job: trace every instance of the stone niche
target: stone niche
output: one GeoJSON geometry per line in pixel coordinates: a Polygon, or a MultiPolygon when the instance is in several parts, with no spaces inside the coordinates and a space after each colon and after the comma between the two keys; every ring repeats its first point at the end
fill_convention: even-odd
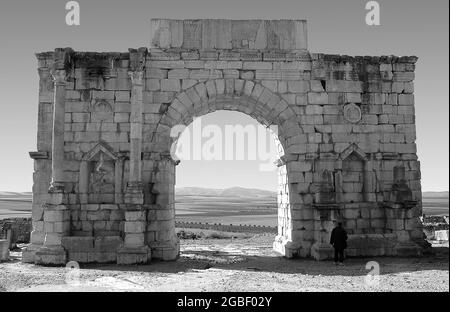
{"type": "Polygon", "coordinates": [[[113,152],[111,148],[104,142],[100,142],[89,152],[82,159],[80,167],[80,179],[79,184],[80,204],[118,204],[122,202],[123,192],[122,186],[123,184],[123,157],[113,152]]]}
{"type": "Polygon", "coordinates": [[[354,203],[371,202],[371,194],[376,193],[371,182],[370,162],[367,155],[355,144],[351,144],[345,151],[340,154],[337,164],[338,166],[336,174],[337,176],[336,183],[337,201],[343,203],[354,203]]]}
{"type": "Polygon", "coordinates": [[[355,153],[353,151],[349,156],[342,161],[342,183],[341,187],[342,191],[342,198],[343,202],[351,203],[356,202],[363,202],[364,200],[363,192],[364,188],[364,160],[355,153]]]}

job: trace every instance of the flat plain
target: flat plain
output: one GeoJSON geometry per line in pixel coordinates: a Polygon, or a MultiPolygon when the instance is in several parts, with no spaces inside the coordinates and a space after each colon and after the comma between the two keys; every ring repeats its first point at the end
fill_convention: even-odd
{"type": "MultiPolygon", "coordinates": [[[[254,190],[248,192],[244,189],[240,188],[234,195],[229,192],[221,192],[221,194],[211,194],[212,192],[201,191],[190,192],[183,190],[176,197],[176,221],[188,222],[215,223],[238,225],[241,224],[277,227],[277,210],[276,197],[275,193],[269,195],[266,190],[258,193],[254,190]]],[[[31,193],[0,192],[0,219],[19,217],[31,217],[31,193]]],[[[437,195],[424,193],[423,204],[423,213],[427,215],[449,215],[449,198],[447,193],[437,195]]]]}

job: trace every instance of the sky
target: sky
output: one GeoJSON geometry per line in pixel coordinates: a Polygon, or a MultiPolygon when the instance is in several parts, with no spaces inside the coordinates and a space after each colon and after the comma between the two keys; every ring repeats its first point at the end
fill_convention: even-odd
{"type": "MultiPolygon", "coordinates": [[[[308,25],[309,51],[314,52],[355,55],[416,55],[420,58],[417,64],[415,88],[418,156],[422,166],[422,186],[424,191],[448,191],[449,171],[449,89],[449,41],[449,2],[445,0],[380,0],[381,14],[381,26],[370,27],[365,24],[365,0],[148,0],[80,0],[81,16],[81,26],[70,27],[65,24],[65,0],[1,0],[0,5],[0,95],[0,191],[31,191],[33,163],[27,152],[36,150],[38,87],[37,63],[34,52],[50,51],[57,47],[70,47],[80,51],[109,51],[126,52],[129,48],[148,47],[150,40],[150,18],[176,18],[180,19],[199,18],[259,19],[307,19],[308,25]]],[[[191,162],[185,161],[177,167],[177,186],[194,186],[225,187],[238,186],[274,189],[276,182],[276,173],[261,173],[256,162],[239,161],[191,162]]],[[[245,117],[236,117],[229,122],[251,122],[245,117]]],[[[223,116],[216,114],[217,121],[223,120],[223,116]]]]}
{"type": "Polygon", "coordinates": [[[226,188],[235,186],[276,191],[278,183],[277,167],[273,163],[281,156],[278,152],[274,134],[250,116],[239,112],[227,111],[218,111],[201,116],[189,125],[183,132],[176,145],[177,151],[176,155],[181,161],[176,170],[176,187],[198,186],[212,188],[226,188]],[[201,140],[194,140],[200,136],[201,140]]]}

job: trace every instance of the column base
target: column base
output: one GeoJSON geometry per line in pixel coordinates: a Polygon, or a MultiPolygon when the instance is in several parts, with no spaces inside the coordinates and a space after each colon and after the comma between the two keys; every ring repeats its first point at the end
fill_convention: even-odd
{"type": "Polygon", "coordinates": [[[323,243],[316,243],[312,245],[311,250],[311,255],[315,260],[320,261],[324,260],[333,259],[334,255],[334,249],[331,244],[323,243]]]}
{"type": "Polygon", "coordinates": [[[137,204],[141,205],[144,203],[143,184],[139,182],[129,182],[126,188],[126,190],[124,196],[124,203],[127,204],[137,204]]]}
{"type": "Polygon", "coordinates": [[[35,255],[37,251],[43,247],[43,245],[31,244],[25,248],[22,252],[22,262],[25,263],[35,263],[35,255]]]}
{"type": "Polygon", "coordinates": [[[133,204],[142,205],[144,202],[144,197],[143,193],[125,193],[124,196],[124,203],[127,204],[133,204]]]}
{"type": "Polygon", "coordinates": [[[64,248],[60,246],[44,246],[42,247],[36,251],[34,257],[34,261],[36,264],[49,265],[65,265],[67,262],[67,256],[66,252],[64,248]]]}
{"type": "Polygon", "coordinates": [[[173,261],[178,259],[180,254],[180,245],[178,240],[172,243],[167,243],[157,244],[151,245],[151,247],[153,259],[156,259],[164,261],[173,261]]]}
{"type": "Polygon", "coordinates": [[[293,241],[281,236],[277,236],[273,244],[273,250],[278,253],[287,258],[295,258],[301,256],[302,256],[301,249],[302,248],[301,244],[293,242],[293,241]]]}
{"type": "Polygon", "coordinates": [[[150,262],[152,258],[151,254],[151,250],[146,246],[136,247],[135,248],[127,247],[122,248],[117,251],[117,264],[121,265],[140,264],[146,264],[150,262]]]}

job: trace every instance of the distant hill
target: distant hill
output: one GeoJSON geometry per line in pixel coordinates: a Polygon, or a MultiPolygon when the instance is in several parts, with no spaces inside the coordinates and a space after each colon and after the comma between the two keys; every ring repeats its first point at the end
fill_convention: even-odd
{"type": "Polygon", "coordinates": [[[239,187],[235,187],[224,189],[218,189],[195,187],[184,187],[176,189],[176,196],[204,196],[227,197],[238,197],[251,198],[272,197],[276,197],[276,192],[265,190],[245,188],[239,187]]]}
{"type": "Polygon", "coordinates": [[[444,191],[442,192],[423,192],[422,194],[423,198],[449,198],[449,193],[448,191],[444,191]]]}
{"type": "Polygon", "coordinates": [[[220,195],[222,196],[226,196],[247,197],[253,197],[251,198],[260,197],[276,197],[277,193],[272,191],[256,189],[252,189],[239,187],[235,187],[231,188],[223,189],[220,195]]]}
{"type": "Polygon", "coordinates": [[[176,195],[189,196],[219,196],[222,191],[221,189],[206,188],[196,187],[183,187],[181,188],[176,188],[176,195]]]}
{"type": "MultiPolygon", "coordinates": [[[[205,196],[228,197],[242,197],[246,198],[249,197],[253,198],[258,197],[276,197],[277,193],[274,191],[239,187],[235,187],[223,189],[208,188],[196,187],[182,187],[180,188],[176,188],[176,195],[187,196],[205,196]]],[[[32,195],[32,192],[10,192],[0,191],[0,199],[31,199],[32,195]]],[[[449,191],[443,191],[441,192],[423,192],[423,198],[449,198],[449,191]]]]}

